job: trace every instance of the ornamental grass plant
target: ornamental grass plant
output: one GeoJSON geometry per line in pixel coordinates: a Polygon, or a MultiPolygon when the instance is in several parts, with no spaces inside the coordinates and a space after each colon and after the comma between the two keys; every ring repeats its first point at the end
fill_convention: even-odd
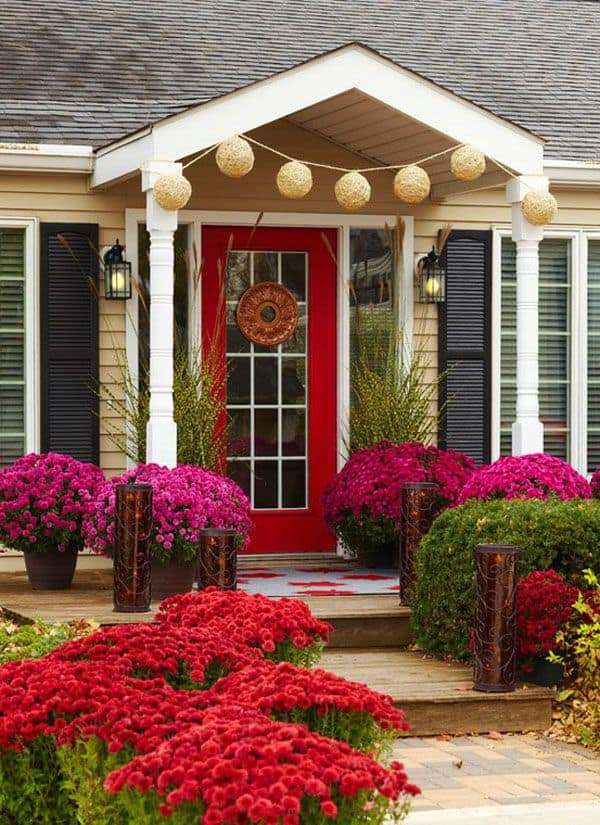
{"type": "Polygon", "coordinates": [[[518,578],[538,570],[554,569],[575,585],[579,582],[582,570],[588,567],[600,572],[600,501],[578,499],[562,501],[554,497],[547,500],[533,499],[494,499],[487,501],[472,499],[461,506],[443,511],[421,542],[417,552],[416,567],[417,579],[411,598],[412,624],[416,642],[424,651],[440,657],[449,655],[461,659],[470,658],[469,642],[475,607],[475,552],[477,544],[488,543],[515,544],[519,547],[518,578]]]}

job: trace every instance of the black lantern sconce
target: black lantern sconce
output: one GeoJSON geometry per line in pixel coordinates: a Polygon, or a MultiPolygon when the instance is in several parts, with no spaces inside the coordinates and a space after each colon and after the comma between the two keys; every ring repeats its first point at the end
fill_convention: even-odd
{"type": "Polygon", "coordinates": [[[419,303],[443,303],[446,299],[446,268],[440,264],[440,255],[436,251],[434,246],[428,254],[428,255],[420,259],[418,263],[417,270],[419,285],[419,303]]]}
{"type": "Polygon", "coordinates": [[[132,294],[132,289],[131,264],[123,259],[124,246],[120,245],[117,237],[116,242],[104,255],[105,298],[111,300],[125,300],[131,298],[132,294]]]}

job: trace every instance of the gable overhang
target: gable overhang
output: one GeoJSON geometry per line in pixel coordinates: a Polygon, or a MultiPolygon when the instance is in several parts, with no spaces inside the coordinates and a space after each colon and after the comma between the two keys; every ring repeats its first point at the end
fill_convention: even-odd
{"type": "Polygon", "coordinates": [[[177,161],[200,152],[235,134],[246,133],[274,121],[285,118],[349,91],[355,90],[458,144],[473,143],[490,158],[517,175],[543,175],[543,139],[416,74],[403,68],[358,43],[316,58],[306,63],[216,99],[206,102],[164,119],[98,151],[91,186],[103,187],[135,174],[148,160],[177,161]]]}

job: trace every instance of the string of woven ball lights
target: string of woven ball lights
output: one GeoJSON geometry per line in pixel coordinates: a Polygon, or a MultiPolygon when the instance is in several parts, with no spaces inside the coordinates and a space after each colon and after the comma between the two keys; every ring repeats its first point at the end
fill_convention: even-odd
{"type": "MultiPolygon", "coordinates": [[[[470,144],[455,145],[407,164],[372,166],[358,169],[299,159],[246,135],[236,135],[208,148],[185,164],[184,170],[213,152],[220,172],[230,178],[239,179],[251,172],[255,161],[253,145],[271,153],[285,161],[277,173],[276,184],[281,195],[289,199],[300,200],[309,194],[313,185],[313,169],[324,169],[341,173],[334,187],[335,199],[346,211],[355,212],[365,207],[371,199],[371,186],[365,174],[394,170],[393,191],[398,199],[409,204],[420,204],[430,195],[431,179],[422,164],[450,154],[450,171],[460,181],[472,182],[481,177],[486,169],[486,157],[481,150],[470,144]]],[[[183,208],[189,200],[193,188],[184,175],[161,175],[154,186],[154,199],[165,210],[175,210],[183,208]]],[[[522,213],[529,223],[539,226],[549,223],[556,217],[558,206],[555,197],[547,190],[530,187],[521,202],[522,213]]],[[[508,175],[515,178],[519,177],[495,160],[495,164],[508,175]]]]}

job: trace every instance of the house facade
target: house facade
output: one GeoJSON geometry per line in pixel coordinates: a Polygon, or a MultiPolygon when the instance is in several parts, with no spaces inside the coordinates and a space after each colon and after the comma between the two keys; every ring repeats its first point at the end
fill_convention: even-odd
{"type": "Polygon", "coordinates": [[[228,454],[228,471],[250,495],[257,526],[252,551],[332,551],[335,545],[322,524],[320,500],[325,485],[344,460],[350,402],[351,324],[357,304],[394,311],[408,344],[426,357],[428,381],[443,373],[439,403],[448,402],[436,439],[485,463],[507,453],[550,452],[587,474],[600,465],[600,152],[594,55],[565,70],[565,56],[577,51],[583,28],[596,25],[589,2],[536,3],[535,44],[523,35],[531,3],[451,2],[313,3],[145,2],[130,10],[121,2],[77,4],[33,2],[24,10],[7,0],[13,12],[6,30],[5,69],[0,80],[0,465],[31,451],[60,451],[99,463],[109,476],[124,471],[128,458],[113,434],[122,431],[123,365],[134,383],[148,369],[151,395],[146,460],[171,465],[176,462],[176,429],[173,417],[173,351],[178,338],[192,352],[218,327],[229,369],[227,404],[233,440],[247,445],[228,454]],[[278,284],[291,293],[299,324],[280,344],[261,343],[247,336],[238,309],[241,295],[258,284],[278,284]],[[420,303],[415,268],[446,224],[453,228],[445,248],[446,301],[420,303]],[[134,287],[129,300],[107,300],[101,259],[118,238],[132,267],[134,287]],[[248,136],[255,154],[253,170],[239,179],[223,175],[215,162],[215,147],[235,134],[248,136]],[[313,188],[301,201],[284,198],[275,186],[278,170],[289,157],[312,163],[313,188]],[[431,180],[430,196],[416,205],[395,198],[392,181],[398,166],[419,163],[431,180]],[[335,199],[335,184],[344,170],[367,170],[371,199],[359,211],[348,212],[335,199]],[[520,207],[526,192],[551,189],[559,204],[558,216],[544,228],[527,222],[520,207]],[[153,189],[162,176],[184,174],[193,189],[185,208],[175,211],[159,207],[153,189]],[[450,153],[468,143],[485,153],[486,171],[474,181],[461,181],[450,172],[450,153]],[[446,24],[436,47],[426,46],[436,10],[446,24]],[[115,47],[91,53],[91,33],[115,47]],[[260,48],[248,51],[251,34],[260,48]]]}

